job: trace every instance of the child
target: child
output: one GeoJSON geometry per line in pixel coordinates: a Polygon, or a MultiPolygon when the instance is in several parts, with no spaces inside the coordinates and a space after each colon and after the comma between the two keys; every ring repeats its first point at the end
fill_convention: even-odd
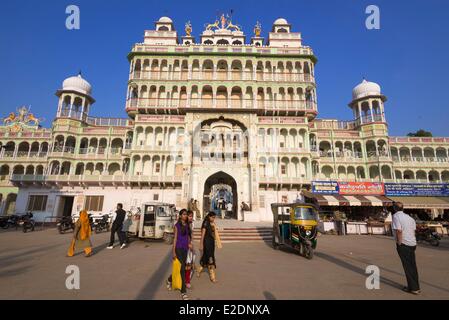
{"type": "Polygon", "coordinates": [[[193,251],[189,251],[188,254],[186,265],[186,287],[189,289],[191,289],[191,280],[193,276],[195,268],[194,269],[196,256],[195,253],[193,251]]]}
{"type": "MultiPolygon", "coordinates": [[[[187,255],[186,266],[186,273],[185,277],[186,281],[186,286],[189,290],[191,287],[190,281],[193,275],[195,267],[195,262],[196,256],[192,246],[192,250],[189,250],[187,255]]],[[[193,239],[194,223],[193,221],[194,215],[193,211],[189,210],[188,213],[188,222],[190,229],[191,227],[192,241],[193,239]]]]}

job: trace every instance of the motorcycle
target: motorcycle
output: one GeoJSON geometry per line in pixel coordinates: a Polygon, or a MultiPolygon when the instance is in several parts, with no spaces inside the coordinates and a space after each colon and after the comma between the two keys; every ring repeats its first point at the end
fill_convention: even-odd
{"type": "Polygon", "coordinates": [[[23,232],[27,234],[28,230],[34,231],[35,229],[35,221],[34,221],[32,212],[28,212],[23,216],[21,217],[20,226],[21,224],[23,228],[23,232]]]}
{"type": "Polygon", "coordinates": [[[95,233],[108,232],[110,231],[109,215],[105,214],[107,215],[103,215],[101,219],[96,221],[95,228],[95,233]]]}
{"type": "Polygon", "coordinates": [[[15,227],[16,231],[17,230],[19,226],[20,218],[18,215],[11,215],[6,218],[6,221],[3,225],[2,223],[2,228],[4,229],[8,229],[11,227],[15,227]]]}
{"type": "Polygon", "coordinates": [[[0,228],[6,229],[4,228],[7,226],[9,218],[6,216],[0,216],[0,228]]]}
{"type": "Polygon", "coordinates": [[[71,216],[64,216],[58,220],[57,227],[58,230],[60,234],[64,234],[66,231],[70,230],[74,231],[75,227],[75,225],[71,216]]]}
{"type": "Polygon", "coordinates": [[[427,227],[423,227],[425,228],[418,228],[416,231],[416,240],[419,242],[426,242],[431,244],[431,245],[436,247],[439,246],[441,238],[439,234],[438,233],[433,231],[429,228],[427,227]]]}

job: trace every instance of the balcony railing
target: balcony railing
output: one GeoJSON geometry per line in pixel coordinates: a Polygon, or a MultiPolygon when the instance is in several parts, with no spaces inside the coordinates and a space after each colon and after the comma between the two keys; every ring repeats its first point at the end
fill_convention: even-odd
{"type": "MultiPolygon", "coordinates": [[[[133,53],[146,52],[162,53],[166,54],[173,53],[190,53],[188,52],[201,53],[233,53],[237,52],[239,53],[251,55],[257,54],[282,55],[287,55],[310,56],[314,55],[313,50],[309,47],[305,46],[298,48],[279,48],[267,46],[263,46],[257,47],[253,45],[217,45],[197,44],[170,46],[162,46],[148,45],[143,43],[139,43],[134,46],[132,50],[133,53]]],[[[288,36],[293,37],[293,34],[271,34],[275,38],[279,36],[283,37],[288,36]]],[[[146,36],[151,36],[151,31],[147,31],[146,36]]],[[[167,34],[167,36],[171,36],[174,34],[167,34]]]]}
{"type": "Polygon", "coordinates": [[[440,157],[403,157],[393,156],[392,158],[394,162],[400,163],[398,162],[411,163],[421,163],[426,164],[430,163],[435,164],[445,164],[449,163],[449,159],[448,158],[440,157]]]}
{"type": "Polygon", "coordinates": [[[223,81],[256,81],[279,82],[299,82],[314,83],[315,79],[313,75],[306,73],[288,72],[278,73],[257,71],[255,74],[253,71],[238,71],[234,70],[230,71],[226,70],[217,70],[216,72],[210,71],[202,71],[194,70],[189,73],[186,71],[169,73],[157,71],[135,71],[131,75],[131,79],[138,80],[193,80],[210,81],[214,80],[223,81]]]}
{"type": "Polygon", "coordinates": [[[282,100],[284,101],[275,100],[267,101],[251,99],[233,99],[235,98],[225,99],[220,98],[212,99],[207,99],[191,98],[190,100],[181,98],[182,99],[134,98],[133,99],[129,99],[127,104],[128,108],[159,108],[166,109],[189,108],[222,108],[245,109],[285,110],[301,110],[305,111],[316,110],[316,103],[312,101],[300,100],[282,100]]]}
{"type": "Polygon", "coordinates": [[[31,183],[38,182],[45,183],[43,182],[52,183],[93,183],[97,184],[118,183],[127,183],[131,182],[140,183],[165,182],[173,183],[176,182],[178,183],[182,181],[182,176],[164,176],[166,177],[158,176],[139,175],[119,174],[112,174],[90,175],[23,175],[13,174],[10,181],[23,183],[27,182],[31,183]]]}

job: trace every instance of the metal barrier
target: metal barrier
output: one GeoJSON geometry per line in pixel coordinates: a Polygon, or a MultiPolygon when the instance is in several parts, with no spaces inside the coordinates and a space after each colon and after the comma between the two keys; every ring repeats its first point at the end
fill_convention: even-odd
{"type": "Polygon", "coordinates": [[[56,222],[59,217],[57,216],[49,216],[45,217],[43,222],[42,223],[42,229],[43,231],[45,227],[45,223],[48,222],[46,221],[52,219],[56,220],[53,222],[56,222]]]}

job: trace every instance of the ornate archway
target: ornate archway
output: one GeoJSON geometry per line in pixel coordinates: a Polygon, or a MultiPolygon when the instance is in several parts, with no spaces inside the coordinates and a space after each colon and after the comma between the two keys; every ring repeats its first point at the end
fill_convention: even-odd
{"type": "Polygon", "coordinates": [[[219,203],[223,202],[228,204],[229,202],[233,204],[233,215],[230,217],[233,219],[238,219],[238,201],[237,184],[234,178],[228,174],[222,171],[221,171],[214,174],[207,179],[204,186],[203,201],[203,212],[208,213],[206,212],[214,211],[220,217],[220,212],[219,203]]]}

